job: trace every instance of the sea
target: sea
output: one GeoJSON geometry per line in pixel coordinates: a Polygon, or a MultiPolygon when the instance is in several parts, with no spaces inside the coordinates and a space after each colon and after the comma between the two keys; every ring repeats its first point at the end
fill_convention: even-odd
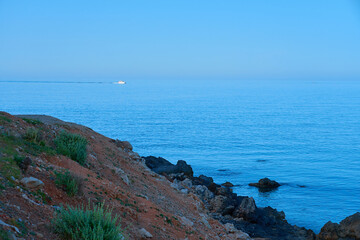
{"type": "Polygon", "coordinates": [[[185,160],[193,167],[195,175],[203,174],[211,177],[219,184],[229,181],[235,185],[234,192],[240,195],[254,197],[258,207],[270,206],[284,212],[289,223],[312,229],[316,232],[328,221],[337,222],[360,210],[360,80],[280,80],[194,79],[190,80],[144,79],[123,79],[127,84],[115,84],[119,79],[73,80],[69,79],[55,80],[14,80],[1,79],[0,84],[0,110],[15,114],[42,114],[54,116],[63,120],[85,125],[108,137],[129,141],[141,156],[162,156],[174,164],[179,160],[185,160]],[[277,190],[265,193],[247,185],[264,177],[268,177],[282,184],[277,190]]]}

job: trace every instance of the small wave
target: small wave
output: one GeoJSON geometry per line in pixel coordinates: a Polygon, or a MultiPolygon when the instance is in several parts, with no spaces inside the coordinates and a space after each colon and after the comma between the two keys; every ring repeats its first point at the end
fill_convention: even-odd
{"type": "Polygon", "coordinates": [[[65,84],[111,84],[114,82],[98,81],[63,81],[11,81],[7,80],[9,81],[0,81],[0,83],[32,83],[49,84],[60,84],[58,83],[65,84]]]}

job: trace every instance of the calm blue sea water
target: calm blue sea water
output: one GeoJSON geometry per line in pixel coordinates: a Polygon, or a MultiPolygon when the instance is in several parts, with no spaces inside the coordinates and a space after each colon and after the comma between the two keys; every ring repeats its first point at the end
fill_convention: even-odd
{"type": "Polygon", "coordinates": [[[197,175],[202,174],[211,176],[219,183],[230,181],[239,186],[234,189],[239,194],[253,196],[259,206],[271,206],[284,211],[290,223],[313,229],[317,231],[329,220],[337,222],[360,209],[360,81],[149,81],[133,80],[124,85],[116,85],[107,80],[102,83],[68,82],[63,83],[29,82],[0,82],[0,109],[14,114],[47,114],[69,121],[86,125],[107,136],[130,141],[141,155],[152,155],[165,157],[173,162],[182,158],[192,165],[197,175]],[[248,182],[254,182],[263,177],[269,177],[283,184],[277,191],[269,193],[260,193],[254,188],[247,186],[248,182]]]}

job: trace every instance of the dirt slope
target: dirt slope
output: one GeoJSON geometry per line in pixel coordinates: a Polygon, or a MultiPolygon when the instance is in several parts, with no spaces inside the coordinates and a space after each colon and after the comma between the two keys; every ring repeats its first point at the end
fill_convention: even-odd
{"type": "Polygon", "coordinates": [[[209,216],[201,201],[195,195],[182,193],[170,186],[172,184],[166,178],[151,171],[147,168],[138,154],[132,151],[131,145],[110,139],[86,127],[72,123],[64,122],[55,118],[41,115],[21,116],[13,116],[4,112],[0,112],[0,227],[3,231],[10,231],[19,239],[58,239],[51,227],[51,220],[59,206],[68,204],[73,206],[84,205],[91,203],[102,203],[113,208],[113,213],[121,216],[120,223],[129,239],[140,239],[145,238],[140,229],[144,228],[151,234],[153,239],[246,239],[238,237],[240,233],[227,230],[223,225],[209,216]],[[87,139],[87,161],[83,166],[67,157],[56,153],[54,139],[63,130],[81,135],[87,139]],[[55,184],[55,171],[68,170],[82,180],[82,193],[73,197],[69,196],[55,184]],[[34,191],[26,188],[19,182],[25,177],[33,177],[42,181],[45,186],[40,190],[34,191]],[[32,162],[26,173],[22,172],[12,159],[17,155],[31,158],[32,162]],[[35,129],[39,140],[31,142],[28,137],[30,129],[35,129]]]}

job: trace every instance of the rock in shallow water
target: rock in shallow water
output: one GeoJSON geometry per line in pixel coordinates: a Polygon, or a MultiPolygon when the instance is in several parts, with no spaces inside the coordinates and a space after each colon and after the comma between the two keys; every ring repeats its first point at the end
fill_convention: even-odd
{"type": "Polygon", "coordinates": [[[257,183],[250,183],[249,186],[253,186],[257,187],[262,190],[265,191],[269,191],[279,187],[280,185],[279,183],[273,180],[271,180],[268,178],[262,178],[264,179],[260,179],[257,183]]]}
{"type": "Polygon", "coordinates": [[[230,182],[226,182],[220,185],[223,185],[221,186],[228,187],[233,187],[234,185],[230,182]]]}

